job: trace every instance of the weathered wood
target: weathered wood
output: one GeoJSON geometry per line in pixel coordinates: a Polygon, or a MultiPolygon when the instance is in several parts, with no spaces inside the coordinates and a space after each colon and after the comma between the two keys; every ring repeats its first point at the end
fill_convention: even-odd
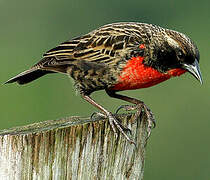
{"type": "Polygon", "coordinates": [[[129,115],[118,115],[118,118],[132,130],[132,138],[134,138],[136,142],[136,147],[132,144],[128,143],[122,135],[120,135],[116,138],[111,130],[107,121],[101,120],[99,117],[92,120],[88,118],[72,117],[64,119],[43,122],[21,127],[0,131],[0,180],[24,180],[33,179],[47,180],[51,179],[55,180],[86,179],[143,179],[145,147],[147,134],[146,129],[147,122],[144,115],[143,117],[137,121],[134,120],[134,115],[129,115]]]}

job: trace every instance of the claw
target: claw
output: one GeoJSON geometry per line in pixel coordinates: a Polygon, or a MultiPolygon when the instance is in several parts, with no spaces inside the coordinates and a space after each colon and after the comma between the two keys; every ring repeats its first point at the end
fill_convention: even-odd
{"type": "Polygon", "coordinates": [[[132,132],[129,128],[125,127],[114,117],[112,113],[108,113],[107,116],[104,114],[99,112],[95,112],[91,115],[91,119],[95,116],[97,116],[95,115],[101,116],[105,118],[108,118],[109,122],[110,125],[114,133],[115,138],[116,138],[117,140],[118,136],[117,130],[119,130],[130,143],[136,145],[134,141],[133,141],[128,137],[127,133],[128,131],[130,136],[132,133],[132,132]]]}
{"type": "Polygon", "coordinates": [[[116,126],[118,130],[122,133],[129,142],[133,143],[133,142],[128,136],[125,132],[126,131],[130,131],[131,133],[131,130],[127,128],[124,127],[111,113],[108,115],[109,121],[113,129],[116,129],[114,128],[113,128],[112,124],[116,126]]]}
{"type": "Polygon", "coordinates": [[[125,108],[126,105],[122,105],[118,107],[115,113],[118,114],[118,113],[121,109],[125,108]]]}
{"type": "Polygon", "coordinates": [[[143,103],[144,110],[146,114],[148,123],[147,130],[148,136],[147,134],[147,139],[150,137],[152,128],[155,128],[156,126],[156,122],[153,114],[149,108],[144,104],[143,103]]]}
{"type": "Polygon", "coordinates": [[[123,127],[123,130],[129,133],[129,135],[132,135],[132,133],[131,129],[123,127]]]}
{"type": "Polygon", "coordinates": [[[142,111],[143,110],[146,114],[148,123],[147,128],[147,140],[150,137],[151,133],[151,129],[156,127],[156,122],[154,118],[153,114],[149,108],[142,102],[143,103],[141,103],[134,105],[122,105],[117,109],[116,113],[120,112],[119,111],[119,110],[124,109],[127,111],[133,110],[137,110],[135,114],[135,118],[137,121],[137,119],[140,115],[142,111]]]}
{"type": "Polygon", "coordinates": [[[116,136],[117,132],[116,131],[116,127],[124,136],[130,143],[135,145],[136,146],[135,142],[132,140],[130,138],[126,133],[125,131],[129,131],[131,134],[131,130],[129,128],[125,128],[110,112],[107,116],[108,116],[109,122],[116,136]]]}
{"type": "Polygon", "coordinates": [[[157,127],[156,126],[156,121],[157,120],[153,119],[153,128],[157,127]]]}

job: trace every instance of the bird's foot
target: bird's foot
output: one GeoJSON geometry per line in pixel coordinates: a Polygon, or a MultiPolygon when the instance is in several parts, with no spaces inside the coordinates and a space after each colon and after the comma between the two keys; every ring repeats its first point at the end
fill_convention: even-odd
{"type": "Polygon", "coordinates": [[[124,109],[127,111],[136,110],[135,117],[136,121],[140,115],[143,109],[147,117],[147,123],[148,121],[147,130],[147,140],[150,137],[152,128],[155,128],[156,126],[156,122],[153,114],[149,108],[142,102],[137,103],[139,104],[133,105],[122,105],[117,109],[116,113],[120,112],[119,111],[119,110],[124,109]]]}
{"type": "Polygon", "coordinates": [[[107,112],[107,114],[106,115],[102,113],[96,113],[96,112],[92,114],[91,117],[92,119],[95,115],[100,116],[104,118],[108,118],[109,122],[110,125],[113,131],[116,138],[118,137],[117,129],[120,133],[124,134],[123,135],[128,141],[129,142],[132,144],[136,145],[134,141],[128,136],[128,132],[130,134],[132,133],[130,129],[122,125],[117,119],[111,112],[107,112]]]}

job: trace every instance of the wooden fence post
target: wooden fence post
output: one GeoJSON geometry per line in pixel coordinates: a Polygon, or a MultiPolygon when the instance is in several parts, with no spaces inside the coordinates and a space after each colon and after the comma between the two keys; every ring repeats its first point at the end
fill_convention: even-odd
{"type": "Polygon", "coordinates": [[[147,133],[146,131],[147,123],[145,115],[140,116],[138,121],[134,121],[134,114],[117,115],[117,117],[132,130],[132,137],[136,142],[136,147],[132,144],[128,143],[122,135],[120,135],[116,138],[110,128],[110,126],[106,120],[99,117],[94,119],[77,117],[73,117],[57,120],[52,120],[20,127],[0,131],[0,180],[67,180],[82,179],[89,180],[100,179],[104,180],[117,179],[143,179],[144,164],[145,148],[147,133]]]}

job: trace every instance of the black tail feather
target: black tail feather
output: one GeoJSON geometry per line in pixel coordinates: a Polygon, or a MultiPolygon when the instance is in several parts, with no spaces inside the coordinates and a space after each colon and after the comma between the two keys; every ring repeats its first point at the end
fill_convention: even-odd
{"type": "Polygon", "coordinates": [[[55,72],[43,70],[37,69],[30,69],[28,70],[27,70],[21,73],[5,82],[5,84],[9,83],[13,83],[16,82],[21,85],[24,84],[28,83],[41,77],[49,73],[55,73],[55,72]]]}

